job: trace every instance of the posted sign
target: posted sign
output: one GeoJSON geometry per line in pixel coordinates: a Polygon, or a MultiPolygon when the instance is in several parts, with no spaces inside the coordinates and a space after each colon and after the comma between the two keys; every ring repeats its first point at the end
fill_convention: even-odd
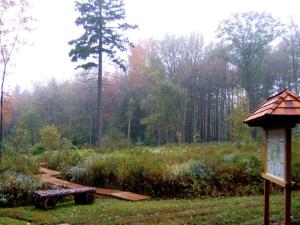
{"type": "Polygon", "coordinates": [[[270,175],[274,176],[280,179],[285,180],[285,141],[286,143],[285,136],[285,129],[283,128],[279,128],[277,129],[270,129],[268,130],[267,141],[267,150],[266,155],[267,153],[267,161],[266,170],[265,172],[270,175]]]}

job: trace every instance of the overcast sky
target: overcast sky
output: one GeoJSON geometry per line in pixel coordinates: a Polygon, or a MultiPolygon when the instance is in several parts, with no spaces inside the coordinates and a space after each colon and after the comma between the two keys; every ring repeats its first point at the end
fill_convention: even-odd
{"type": "MultiPolygon", "coordinates": [[[[161,38],[167,33],[174,33],[180,35],[184,35],[194,32],[198,32],[204,35],[205,41],[210,41],[215,37],[214,34],[219,22],[223,19],[228,18],[232,13],[253,10],[261,12],[263,11],[271,13],[274,17],[279,18],[286,23],[291,15],[295,18],[298,24],[300,24],[298,13],[300,8],[300,0],[183,0],[124,0],[126,8],[127,21],[138,25],[140,28],[128,34],[133,42],[150,37],[155,38],[161,38]]],[[[72,79],[76,71],[74,69],[75,65],[71,63],[68,54],[70,47],[67,43],[71,40],[77,38],[81,33],[74,23],[77,14],[74,10],[74,0],[29,0],[31,3],[31,14],[37,21],[35,24],[35,30],[30,33],[27,38],[29,43],[25,46],[21,46],[18,52],[15,52],[14,66],[10,71],[8,79],[8,86],[11,90],[17,83],[23,88],[30,88],[34,82],[43,82],[49,80],[52,76],[59,80],[65,80],[72,79]]]]}

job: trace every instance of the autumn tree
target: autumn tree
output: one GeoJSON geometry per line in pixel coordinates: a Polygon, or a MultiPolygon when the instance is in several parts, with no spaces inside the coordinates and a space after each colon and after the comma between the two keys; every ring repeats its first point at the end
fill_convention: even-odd
{"type": "Polygon", "coordinates": [[[162,62],[158,55],[157,50],[158,41],[151,39],[147,39],[149,40],[140,41],[131,49],[128,58],[128,75],[126,81],[123,85],[126,88],[123,88],[121,109],[120,118],[123,114],[128,118],[123,118],[123,119],[119,121],[125,121],[127,119],[128,123],[123,125],[123,130],[130,134],[130,138],[134,141],[141,141],[145,138],[146,130],[146,126],[140,122],[147,115],[148,111],[148,107],[142,107],[142,102],[146,99],[149,92],[156,80],[160,80],[162,75],[164,74],[164,70],[162,62]]]}
{"type": "Polygon", "coordinates": [[[0,56],[1,72],[1,76],[0,103],[0,158],[2,153],[3,148],[2,144],[3,134],[4,108],[5,83],[9,64],[12,58],[12,56],[18,45],[22,40],[21,36],[21,32],[25,30],[29,30],[28,24],[33,19],[26,14],[26,10],[28,6],[27,0],[1,0],[0,3],[0,56]]]}
{"type": "Polygon", "coordinates": [[[247,96],[249,99],[249,105],[251,111],[257,103],[259,90],[262,77],[261,76],[261,68],[264,56],[270,45],[282,32],[283,28],[280,22],[272,17],[272,15],[265,13],[260,13],[250,11],[252,12],[237,13],[228,19],[222,21],[219,26],[217,31],[217,35],[226,46],[229,53],[229,61],[238,68],[242,87],[246,90],[247,96]]]}
{"type": "Polygon", "coordinates": [[[96,133],[96,146],[101,147],[103,112],[102,87],[103,56],[107,56],[109,60],[110,60],[125,70],[124,62],[117,54],[119,51],[124,52],[130,42],[125,36],[125,30],[136,28],[136,25],[131,25],[125,22],[125,13],[123,0],[86,0],[84,1],[76,1],[75,6],[80,15],[76,20],[76,25],[84,27],[84,34],[77,39],[70,41],[73,48],[70,52],[71,59],[74,63],[80,60],[86,61],[78,67],[85,69],[97,68],[98,72],[97,79],[97,100],[96,133]]]}

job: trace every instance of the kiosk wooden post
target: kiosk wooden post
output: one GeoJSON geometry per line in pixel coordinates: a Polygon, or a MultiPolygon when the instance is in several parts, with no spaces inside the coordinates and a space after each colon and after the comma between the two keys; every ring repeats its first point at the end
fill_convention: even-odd
{"type": "Polygon", "coordinates": [[[265,132],[264,170],[262,176],[264,179],[264,224],[269,225],[269,216],[270,206],[269,202],[270,186],[270,182],[274,183],[284,188],[284,225],[291,225],[291,190],[292,186],[291,175],[291,130],[295,125],[296,123],[300,123],[300,97],[292,92],[286,90],[270,97],[261,104],[248,116],[244,122],[251,126],[260,126],[264,128],[265,132]]]}
{"type": "Polygon", "coordinates": [[[264,182],[264,225],[269,224],[269,198],[270,188],[270,184],[269,180],[265,179],[264,182]]]}
{"type": "Polygon", "coordinates": [[[284,224],[286,225],[290,225],[291,223],[291,189],[292,185],[291,180],[291,127],[287,127],[286,130],[286,143],[285,148],[286,152],[285,157],[285,178],[286,184],[284,188],[285,201],[284,224]]]}

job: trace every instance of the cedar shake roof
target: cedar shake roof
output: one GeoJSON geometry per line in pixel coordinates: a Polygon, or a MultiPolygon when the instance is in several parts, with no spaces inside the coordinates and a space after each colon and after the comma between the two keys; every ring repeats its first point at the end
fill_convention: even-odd
{"type": "Polygon", "coordinates": [[[287,90],[283,91],[270,97],[259,105],[245,120],[244,122],[250,126],[267,126],[274,125],[272,126],[280,125],[284,125],[288,123],[293,125],[300,122],[300,97],[296,94],[287,90]]]}

